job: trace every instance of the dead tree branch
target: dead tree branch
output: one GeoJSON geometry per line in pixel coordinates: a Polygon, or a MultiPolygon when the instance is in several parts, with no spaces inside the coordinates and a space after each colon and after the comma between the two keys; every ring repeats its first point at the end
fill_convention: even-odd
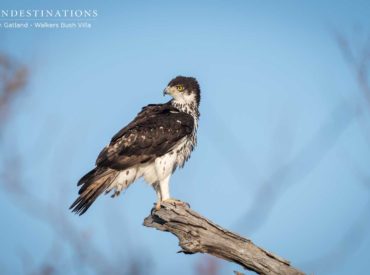
{"type": "Polygon", "coordinates": [[[236,263],[249,270],[254,271],[259,274],[278,274],[295,275],[304,273],[292,267],[288,261],[257,246],[252,241],[226,230],[192,210],[187,206],[166,202],[161,205],[159,210],[153,209],[151,214],[144,221],[144,226],[155,228],[162,231],[170,232],[178,237],[180,247],[182,248],[181,252],[186,254],[205,253],[236,263]]]}

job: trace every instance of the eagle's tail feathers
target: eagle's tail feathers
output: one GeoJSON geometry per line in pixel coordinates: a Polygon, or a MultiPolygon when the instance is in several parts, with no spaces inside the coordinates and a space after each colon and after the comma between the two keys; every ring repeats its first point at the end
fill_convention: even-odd
{"type": "Polygon", "coordinates": [[[95,168],[90,171],[87,173],[78,181],[77,186],[79,186],[86,182],[88,180],[93,176],[95,175],[98,170],[96,166],[95,168]]]}
{"type": "Polygon", "coordinates": [[[115,170],[111,169],[99,169],[95,168],[95,169],[91,171],[87,174],[81,179],[83,184],[79,191],[79,196],[70,207],[71,210],[77,214],[81,215],[85,213],[88,209],[91,206],[98,196],[108,189],[117,176],[119,172],[115,170]]]}

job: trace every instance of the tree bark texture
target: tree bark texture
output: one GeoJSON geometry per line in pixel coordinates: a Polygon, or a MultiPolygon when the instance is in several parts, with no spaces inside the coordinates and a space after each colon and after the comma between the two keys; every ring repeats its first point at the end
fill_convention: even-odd
{"type": "Polygon", "coordinates": [[[178,237],[179,241],[179,245],[182,249],[180,252],[187,254],[202,253],[206,253],[240,265],[246,269],[253,271],[259,274],[276,274],[299,275],[306,274],[291,266],[289,261],[282,258],[255,245],[252,241],[231,232],[219,226],[190,209],[186,203],[175,202],[163,202],[158,210],[153,208],[151,214],[144,221],[144,225],[148,227],[152,227],[162,231],[170,232],[178,237]]]}

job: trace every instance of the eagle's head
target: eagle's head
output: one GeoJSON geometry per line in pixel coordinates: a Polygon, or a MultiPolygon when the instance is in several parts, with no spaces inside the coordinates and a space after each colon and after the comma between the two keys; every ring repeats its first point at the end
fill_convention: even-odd
{"type": "Polygon", "coordinates": [[[200,88],[197,80],[193,77],[178,76],[172,79],[164,90],[164,95],[168,94],[173,97],[175,103],[185,105],[194,105],[198,108],[200,101],[200,88]]]}

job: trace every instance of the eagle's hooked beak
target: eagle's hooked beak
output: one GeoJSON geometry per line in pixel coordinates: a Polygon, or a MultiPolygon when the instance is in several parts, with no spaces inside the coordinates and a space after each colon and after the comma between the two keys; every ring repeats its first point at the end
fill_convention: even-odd
{"type": "Polygon", "coordinates": [[[163,96],[171,94],[169,92],[169,87],[166,87],[163,91],[163,96]]]}

